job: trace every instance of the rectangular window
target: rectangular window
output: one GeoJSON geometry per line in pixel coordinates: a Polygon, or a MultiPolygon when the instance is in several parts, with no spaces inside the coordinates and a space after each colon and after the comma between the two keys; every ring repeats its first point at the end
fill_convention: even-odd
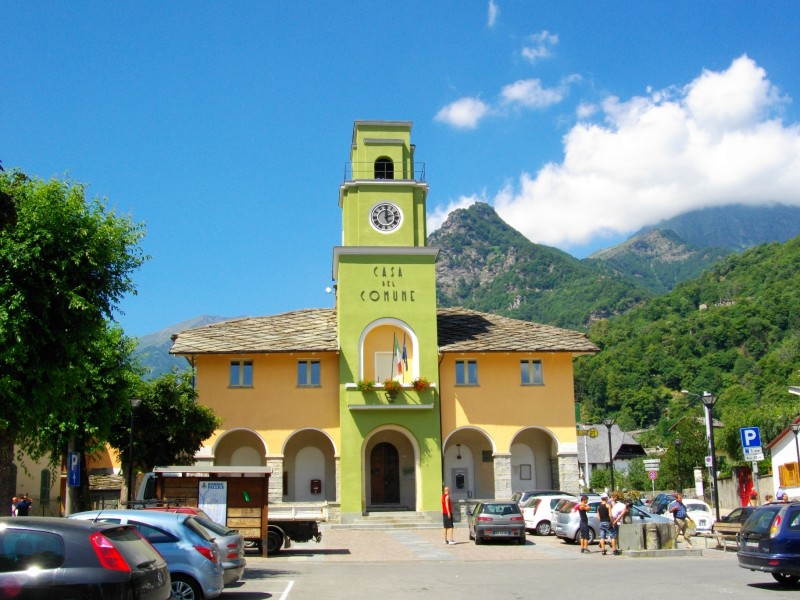
{"type": "Polygon", "coordinates": [[[456,374],[456,385],[478,385],[477,366],[477,360],[455,360],[456,374]]]}
{"type": "Polygon", "coordinates": [[[321,386],[320,362],[319,360],[299,360],[297,364],[297,386],[321,386]]]}
{"type": "Polygon", "coordinates": [[[230,376],[229,383],[230,387],[253,387],[253,360],[234,360],[230,362],[230,376]]]}
{"type": "Polygon", "coordinates": [[[543,385],[543,374],[542,365],[540,360],[520,360],[521,374],[521,385],[543,385]]]}

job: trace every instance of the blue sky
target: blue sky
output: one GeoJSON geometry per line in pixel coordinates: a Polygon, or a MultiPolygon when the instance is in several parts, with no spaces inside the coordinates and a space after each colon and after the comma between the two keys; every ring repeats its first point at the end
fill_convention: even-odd
{"type": "Polygon", "coordinates": [[[0,159],[6,168],[18,167],[38,178],[68,177],[88,185],[88,192],[147,226],[143,248],[151,258],[135,276],[139,294],[124,299],[118,319],[129,335],[144,335],[202,314],[230,316],[270,314],[301,308],[334,306],[330,295],[332,247],[342,240],[338,200],[354,120],[412,120],[418,161],[426,163],[430,231],[454,208],[480,200],[494,205],[500,216],[535,242],[558,247],[579,257],[619,241],[644,226],[692,209],[735,202],[800,204],[800,2],[681,1],[665,2],[416,2],[49,2],[0,0],[0,42],[4,73],[0,107],[0,159]]]}

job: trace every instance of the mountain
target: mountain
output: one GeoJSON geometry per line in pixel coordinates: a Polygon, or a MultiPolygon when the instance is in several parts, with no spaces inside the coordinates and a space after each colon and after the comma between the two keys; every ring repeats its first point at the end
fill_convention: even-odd
{"type": "Polygon", "coordinates": [[[653,229],[670,230],[676,233],[683,240],[697,248],[706,248],[717,247],[737,251],[769,242],[785,242],[800,234],[800,207],[778,204],[754,207],[736,204],[719,207],[709,208],[688,212],[643,229],[640,233],[653,229]]]}
{"type": "Polygon", "coordinates": [[[453,211],[441,227],[429,236],[428,245],[441,249],[436,267],[438,300],[441,306],[459,306],[572,329],[586,329],[592,321],[622,313],[651,296],[650,292],[632,278],[613,270],[601,262],[583,262],[558,249],[533,243],[503,221],[487,203],[476,203],[467,208],[453,211]]]}
{"type": "Polygon", "coordinates": [[[800,384],[800,235],[786,242],[765,244],[730,255],[698,277],[678,284],[674,289],[614,319],[595,324],[589,331],[590,339],[603,350],[599,355],[576,360],[576,386],[584,401],[581,413],[592,422],[601,416],[617,416],[624,428],[663,426],[664,430],[690,409],[699,413],[699,404],[679,393],[682,389],[698,393],[709,390],[719,398],[716,409],[726,426],[723,437],[735,450],[738,440],[737,426],[763,425],[771,436],[777,435],[797,414],[796,401],[787,392],[787,386],[800,384]]]}
{"type": "Polygon", "coordinates": [[[172,344],[171,336],[181,331],[230,319],[231,317],[208,316],[204,315],[175,324],[157,332],[140,337],[134,355],[146,370],[145,379],[152,379],[170,371],[174,368],[181,370],[186,369],[188,365],[185,358],[169,355],[169,349],[172,344]]]}
{"type": "Polygon", "coordinates": [[[594,253],[588,258],[586,262],[599,261],[620,274],[636,278],[640,284],[655,294],[665,293],[682,281],[696,277],[703,271],[734,251],[727,248],[698,248],[682,239],[673,230],[651,229],[637,234],[620,244],[594,253]]]}

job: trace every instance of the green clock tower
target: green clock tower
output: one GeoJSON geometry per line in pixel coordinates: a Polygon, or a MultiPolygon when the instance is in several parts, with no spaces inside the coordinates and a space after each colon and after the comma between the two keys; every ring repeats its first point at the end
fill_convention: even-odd
{"type": "Polygon", "coordinates": [[[437,250],[426,247],[426,199],[428,190],[423,169],[414,162],[414,146],[410,143],[411,123],[399,121],[357,121],[354,126],[348,171],[339,193],[339,204],[342,211],[342,245],[333,249],[333,278],[336,283],[336,306],[340,352],[340,493],[342,522],[350,522],[371,511],[405,510],[438,514],[442,482],[441,425],[439,403],[435,263],[437,250]]]}

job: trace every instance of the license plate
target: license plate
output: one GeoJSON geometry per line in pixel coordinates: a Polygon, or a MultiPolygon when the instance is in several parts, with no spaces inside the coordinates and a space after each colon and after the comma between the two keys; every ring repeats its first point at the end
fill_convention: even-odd
{"type": "Polygon", "coordinates": [[[698,522],[698,525],[703,527],[706,526],[706,521],[702,519],[701,518],[698,522]]]}
{"type": "Polygon", "coordinates": [[[495,530],[493,533],[494,536],[506,536],[510,534],[510,532],[505,530],[495,530]]]}
{"type": "Polygon", "coordinates": [[[746,547],[751,548],[758,548],[759,546],[759,542],[757,541],[746,541],[745,544],[746,547]]]}

